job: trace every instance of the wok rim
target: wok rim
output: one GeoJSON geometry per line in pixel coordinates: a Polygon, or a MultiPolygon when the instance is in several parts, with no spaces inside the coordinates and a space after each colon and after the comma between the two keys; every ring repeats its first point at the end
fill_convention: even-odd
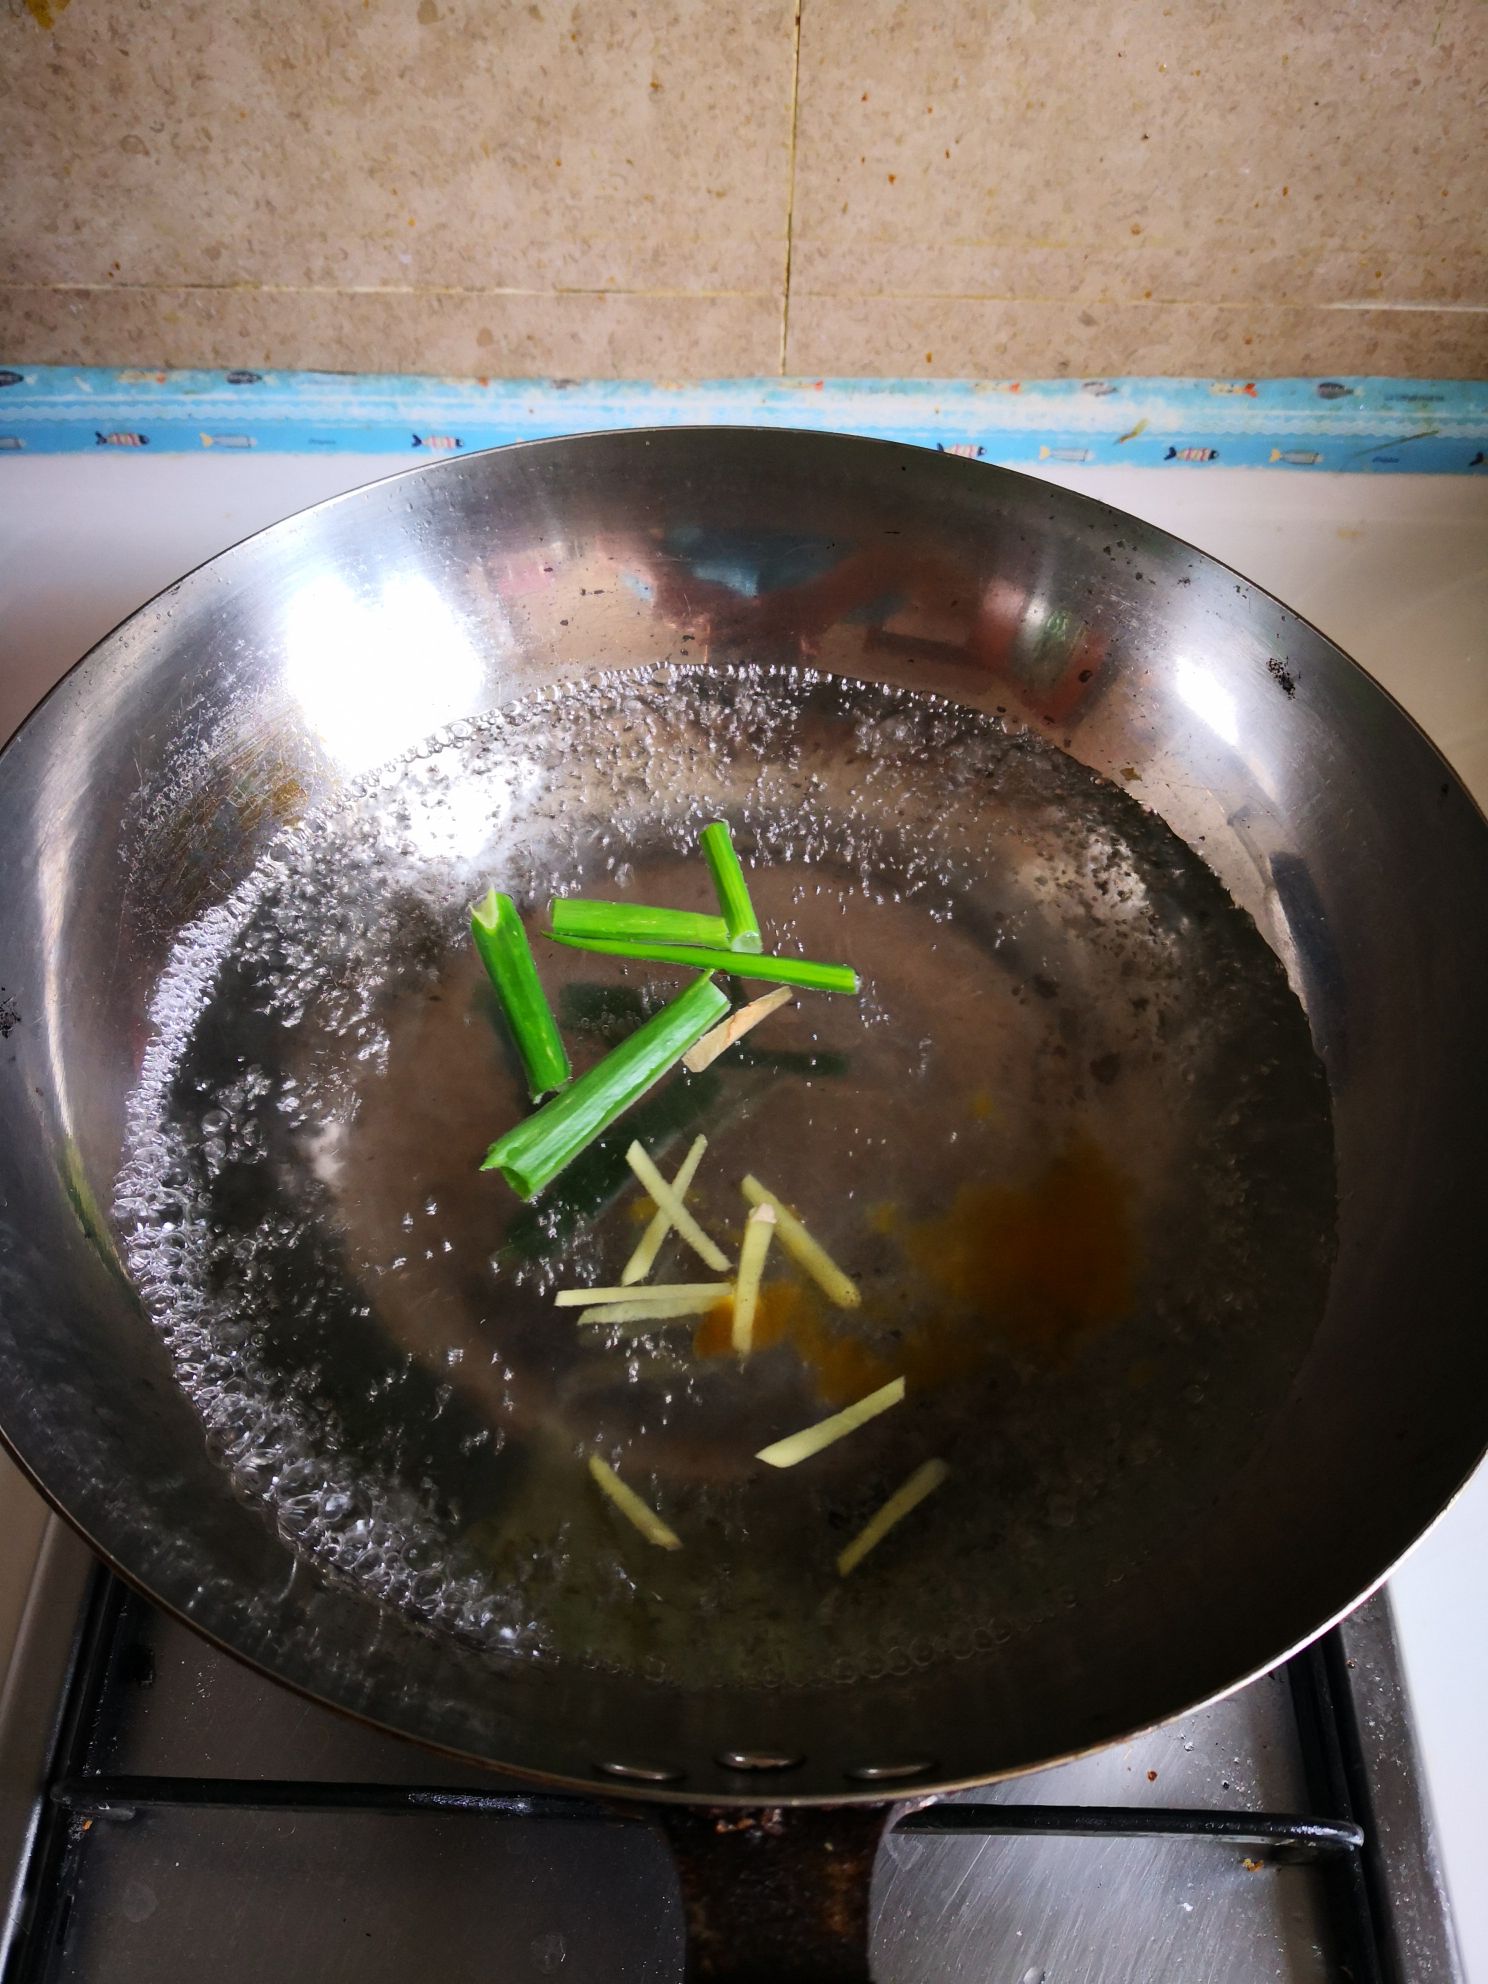
{"type": "Polygon", "coordinates": [[[851,1805],[884,1807],[939,1798],[1035,1776],[1101,1754],[1226,1700],[1281,1669],[1377,1595],[1453,1509],[1488,1456],[1488,1446],[1429,1522],[1364,1589],[1285,1649],[1229,1683],[1151,1719],[1032,1764],[1012,1765],[993,1772],[938,1779],[929,1772],[896,1780],[904,1795],[885,1797],[881,1789],[844,1780],[843,1789],[822,1795],[791,1792],[770,1771],[760,1771],[755,1792],[689,1790],[680,1784],[650,1784],[617,1776],[604,1781],[513,1765],[412,1732],[326,1695],[307,1683],[281,1673],[158,1594],[102,1545],[65,1509],[0,1430],[0,1446],[50,1511],[85,1545],[101,1567],[137,1595],[220,1652],[294,1696],[370,1730],[463,1765],[596,1804],[613,1797],[649,1804],[750,1810],[764,1806],[803,1810],[851,1805]]]}

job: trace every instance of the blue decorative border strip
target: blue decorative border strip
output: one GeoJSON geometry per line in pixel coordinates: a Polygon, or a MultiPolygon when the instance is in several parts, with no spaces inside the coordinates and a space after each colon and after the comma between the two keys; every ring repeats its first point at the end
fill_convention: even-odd
{"type": "Polygon", "coordinates": [[[484,380],[314,373],[163,371],[0,367],[0,456],[117,450],[388,454],[408,459],[566,433],[650,425],[748,424],[861,432],[1004,463],[1266,466],[1297,470],[1471,473],[1488,470],[1488,382],[1362,378],[1245,381],[1149,379],[977,382],[745,379],[698,383],[484,380]]]}

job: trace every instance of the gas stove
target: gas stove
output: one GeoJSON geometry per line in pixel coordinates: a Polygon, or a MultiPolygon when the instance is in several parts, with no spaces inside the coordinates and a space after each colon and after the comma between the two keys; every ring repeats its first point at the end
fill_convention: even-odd
{"type": "MultiPolygon", "coordinates": [[[[110,1579],[0,1462],[0,1674],[0,1884],[7,1896],[5,1979],[315,1976],[662,1979],[682,1976],[682,1906],[664,1849],[643,1818],[542,1795],[339,1719],[241,1667],[110,1579]]],[[[1074,1764],[922,1808],[900,1806],[877,1863],[872,1913],[876,1976],[985,1984],[1105,1984],[1105,1980],[1460,1979],[1429,1811],[1434,1793],[1471,1970],[1485,1925],[1476,1790],[1488,1739],[1469,1635],[1488,1610],[1481,1571],[1488,1493],[1481,1478],[1393,1584],[1425,1761],[1418,1756],[1389,1601],[1379,1596],[1288,1666],[1217,1705],[1074,1764]]],[[[1408,703],[1481,796],[1488,788],[1483,626],[1488,623],[1488,488],[1456,479],[1323,476],[1303,486],[1259,469],[1206,476],[1051,467],[1050,473],[1201,543],[1315,619],[1408,703]]],[[[77,458],[7,462],[0,478],[0,593],[5,603],[0,735],[116,620],[182,571],[259,525],[386,470],[386,459],[77,458]]]]}
{"type": "MultiPolygon", "coordinates": [[[[226,1656],[128,1590],[58,1529],[43,1553],[12,1677],[3,1736],[8,1781],[30,1780],[35,1800],[8,1813],[14,1882],[7,1984],[81,1984],[209,1975],[222,1984],[277,1975],[374,1984],[413,1976],[530,1978],[560,1973],[575,1984],[664,1984],[683,1975],[682,1905],[665,1846],[638,1811],[538,1793],[474,1768],[450,1764],[309,1703],[226,1656]]],[[[1461,1978],[1413,1744],[1388,1600],[1381,1594],[1274,1675],[1140,1738],[1031,1777],[896,1810],[875,1871],[870,1947],[879,1984],[1061,1984],[1190,1978],[1210,1984],[1400,1984],[1461,1978]]]]}

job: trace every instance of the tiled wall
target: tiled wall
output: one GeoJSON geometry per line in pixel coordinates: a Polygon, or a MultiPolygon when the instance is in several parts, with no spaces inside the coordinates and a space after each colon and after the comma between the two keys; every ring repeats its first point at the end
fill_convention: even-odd
{"type": "Polygon", "coordinates": [[[767,373],[1009,377],[1071,374],[1488,373],[1488,0],[679,0],[5,0],[0,17],[0,353],[6,360],[682,378],[767,373]]]}

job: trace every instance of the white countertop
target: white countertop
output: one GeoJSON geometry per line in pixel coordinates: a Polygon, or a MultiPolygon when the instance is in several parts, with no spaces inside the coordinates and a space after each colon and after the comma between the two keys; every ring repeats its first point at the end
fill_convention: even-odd
{"type": "MultiPolygon", "coordinates": [[[[1364,664],[1424,726],[1485,806],[1488,802],[1488,479],[1306,475],[1258,470],[1069,469],[1053,476],[1188,538],[1287,601],[1364,664]]],[[[191,567],[248,533],[310,503],[390,471],[388,457],[73,456],[0,462],[0,738],[4,737],[63,670],[132,609],[191,567]]],[[[1463,1954],[1471,1984],[1488,1984],[1488,1692],[1481,1679],[1488,1638],[1488,1471],[1483,1470],[1391,1581],[1463,1954]]],[[[41,1528],[41,1512],[29,1492],[0,1460],[0,1673],[41,1528]]]]}

